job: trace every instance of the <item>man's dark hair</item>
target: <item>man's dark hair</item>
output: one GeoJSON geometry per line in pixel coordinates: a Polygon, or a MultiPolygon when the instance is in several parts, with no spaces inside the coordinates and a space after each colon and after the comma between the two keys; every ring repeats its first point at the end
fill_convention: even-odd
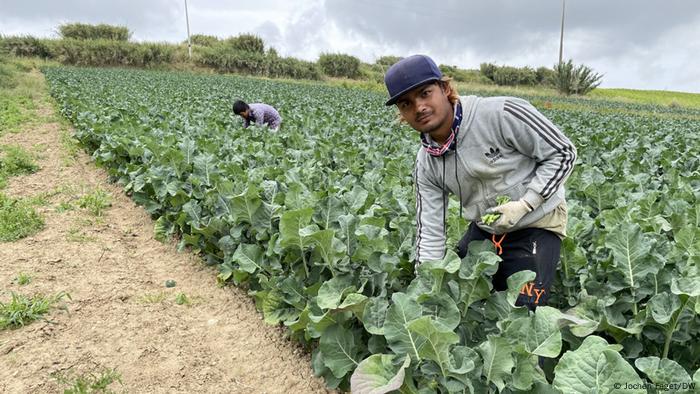
{"type": "Polygon", "coordinates": [[[234,102],[233,106],[233,110],[234,114],[238,115],[245,111],[249,109],[249,105],[244,102],[240,100],[238,100],[234,102]]]}

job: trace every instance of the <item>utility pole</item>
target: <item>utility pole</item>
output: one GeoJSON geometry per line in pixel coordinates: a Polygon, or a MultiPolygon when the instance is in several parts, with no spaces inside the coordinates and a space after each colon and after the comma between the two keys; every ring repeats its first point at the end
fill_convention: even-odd
{"type": "Polygon", "coordinates": [[[192,48],[190,35],[190,31],[188,13],[187,4],[187,0],[184,0],[185,6],[186,16],[187,28],[188,48],[188,53],[190,60],[192,56],[192,48]]]}
{"type": "Polygon", "coordinates": [[[565,13],[565,6],[566,0],[561,0],[563,1],[562,6],[561,28],[560,38],[559,59],[559,64],[562,64],[563,44],[564,27],[565,13]]]}

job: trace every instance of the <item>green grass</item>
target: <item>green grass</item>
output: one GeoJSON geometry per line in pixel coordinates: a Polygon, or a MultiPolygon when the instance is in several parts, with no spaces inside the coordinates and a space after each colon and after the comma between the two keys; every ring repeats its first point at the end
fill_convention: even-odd
{"type": "Polygon", "coordinates": [[[56,207],[56,211],[60,213],[73,210],[75,207],[69,202],[62,202],[56,207]]]}
{"type": "Polygon", "coordinates": [[[146,294],[140,297],[139,300],[142,303],[149,303],[154,304],[163,302],[166,298],[167,296],[165,292],[161,291],[161,292],[153,294],[146,294]]]}
{"type": "Polygon", "coordinates": [[[64,129],[65,125],[61,124],[62,129],[60,136],[60,141],[62,148],[62,164],[65,166],[71,166],[78,157],[78,155],[81,149],[78,140],[72,137],[68,130],[64,129]]]}
{"type": "Polygon", "coordinates": [[[61,292],[53,296],[49,296],[37,295],[30,297],[12,292],[11,295],[11,300],[7,303],[0,302],[0,330],[4,329],[21,327],[36,320],[43,319],[43,316],[51,310],[59,301],[65,297],[70,299],[70,295],[64,292],[61,292]]]}
{"type": "MultiPolygon", "coordinates": [[[[615,102],[610,100],[594,99],[587,98],[576,102],[551,101],[545,97],[529,100],[535,107],[542,108],[576,112],[587,111],[594,111],[599,114],[605,114],[629,116],[643,116],[652,117],[658,119],[676,120],[680,119],[687,120],[700,120],[700,115],[692,112],[687,112],[682,109],[675,108],[665,112],[660,112],[655,109],[660,106],[657,104],[653,104],[648,107],[639,107],[647,104],[641,104],[627,103],[620,106],[613,106],[607,107],[603,104],[596,104],[598,100],[602,103],[608,103],[615,102]]],[[[695,109],[689,109],[689,111],[698,111],[695,109]]]]}
{"type": "Polygon", "coordinates": [[[6,90],[15,88],[18,84],[16,75],[18,71],[17,67],[13,64],[9,58],[5,56],[0,56],[0,89],[6,90]]]}
{"type": "Polygon", "coordinates": [[[37,72],[29,72],[37,66],[37,61],[22,60],[0,56],[0,93],[0,136],[7,132],[17,132],[25,125],[34,123],[39,120],[36,115],[36,111],[39,102],[48,100],[43,77],[37,72]]]}
{"type": "Polygon", "coordinates": [[[25,273],[19,273],[15,279],[16,282],[21,286],[27,285],[27,284],[31,283],[32,279],[32,275],[25,273]]]}
{"type": "Polygon", "coordinates": [[[96,237],[90,236],[82,232],[80,227],[71,227],[68,231],[66,238],[69,242],[75,242],[79,243],[92,242],[96,241],[98,239],[96,237]]]}
{"type": "Polygon", "coordinates": [[[653,104],[674,107],[700,108],[700,94],[680,92],[647,90],[617,89],[596,89],[589,94],[591,98],[598,98],[617,101],[645,104],[653,104]]]}
{"type": "Polygon", "coordinates": [[[81,208],[87,209],[92,215],[100,217],[104,213],[105,209],[111,206],[111,198],[109,194],[102,189],[99,188],[81,197],[78,201],[78,206],[81,208]]]}
{"type": "Polygon", "coordinates": [[[7,242],[17,240],[36,233],[44,227],[44,221],[40,214],[26,201],[11,198],[0,193],[0,242],[7,242]]]}
{"type": "Polygon", "coordinates": [[[31,120],[31,109],[34,109],[33,101],[27,97],[16,94],[0,94],[0,135],[4,134],[5,131],[17,132],[18,126],[31,120]]]}
{"type": "Polygon", "coordinates": [[[13,145],[7,145],[3,146],[0,146],[0,189],[5,186],[8,177],[34,173],[39,170],[39,166],[36,163],[34,155],[19,146],[13,145]]]}
{"type": "Polygon", "coordinates": [[[63,394],[78,394],[101,393],[114,393],[114,391],[110,390],[109,386],[116,382],[123,386],[121,374],[114,369],[105,369],[98,374],[90,373],[70,377],[64,374],[56,373],[51,375],[58,380],[58,382],[69,387],[64,389],[63,394]]]}
{"type": "Polygon", "coordinates": [[[543,86],[501,86],[493,84],[485,84],[461,82],[453,82],[460,95],[470,95],[474,94],[478,95],[501,96],[526,96],[549,97],[565,97],[558,93],[556,89],[543,86]]]}
{"type": "Polygon", "coordinates": [[[52,197],[51,193],[45,192],[43,192],[36,195],[29,197],[25,198],[24,201],[31,206],[35,206],[36,207],[41,206],[45,206],[49,204],[48,198],[52,197]]]}
{"type": "Polygon", "coordinates": [[[0,156],[0,167],[6,174],[11,176],[34,173],[39,170],[39,167],[34,159],[34,155],[18,145],[7,145],[3,146],[0,146],[0,152],[3,152],[0,156]]]}
{"type": "Polygon", "coordinates": [[[79,198],[78,196],[81,194],[83,189],[80,188],[75,185],[60,185],[53,191],[54,195],[60,195],[65,197],[55,208],[57,212],[61,213],[69,211],[72,211],[76,209],[76,203],[79,198]]]}
{"type": "MultiPolygon", "coordinates": [[[[355,89],[373,91],[379,93],[386,94],[386,89],[383,83],[379,83],[374,81],[368,80],[357,80],[342,78],[327,78],[323,83],[331,86],[340,87],[347,89],[355,89]]],[[[305,81],[306,83],[311,84],[320,84],[316,81],[305,81]]]]}

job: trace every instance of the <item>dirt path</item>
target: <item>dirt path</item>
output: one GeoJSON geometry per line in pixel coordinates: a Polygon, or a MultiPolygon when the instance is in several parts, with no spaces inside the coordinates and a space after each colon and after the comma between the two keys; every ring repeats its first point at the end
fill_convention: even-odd
{"type": "Polygon", "coordinates": [[[46,220],[46,227],[38,234],[13,242],[0,244],[0,301],[8,301],[11,291],[29,295],[68,292],[73,300],[64,299],[68,311],[53,310],[46,321],[37,321],[18,329],[0,331],[0,393],[40,393],[61,392],[67,387],[51,375],[57,373],[71,376],[100,373],[103,369],[115,369],[121,376],[123,387],[116,382],[108,387],[118,392],[143,393],[325,393],[324,383],[312,374],[309,355],[284,337],[280,329],[265,324],[249,296],[239,289],[218,287],[213,269],[205,267],[195,255],[176,252],[174,245],[165,245],[153,239],[153,221],[116,186],[108,183],[106,173],[97,168],[84,152],[71,156],[61,135],[66,132],[44,100],[40,100],[37,116],[47,120],[16,134],[0,136],[0,144],[16,144],[38,154],[41,170],[34,174],[10,179],[4,193],[14,197],[41,197],[44,201],[38,208],[46,220]],[[77,206],[77,199],[100,189],[107,191],[111,205],[100,218],[77,206]],[[32,282],[21,287],[15,279],[19,273],[29,273],[32,282]],[[191,305],[179,305],[175,300],[178,293],[184,293],[191,305]],[[176,287],[166,288],[164,284],[167,279],[176,280],[176,287]]]}

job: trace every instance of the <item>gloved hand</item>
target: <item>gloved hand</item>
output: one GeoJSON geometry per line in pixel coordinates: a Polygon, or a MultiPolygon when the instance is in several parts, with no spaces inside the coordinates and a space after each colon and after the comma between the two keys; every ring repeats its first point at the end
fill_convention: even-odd
{"type": "Polygon", "coordinates": [[[503,232],[515,226],[525,215],[533,210],[525,200],[517,200],[515,201],[511,201],[486,210],[485,213],[500,213],[501,215],[496,222],[492,223],[492,227],[499,232],[503,232]]]}

